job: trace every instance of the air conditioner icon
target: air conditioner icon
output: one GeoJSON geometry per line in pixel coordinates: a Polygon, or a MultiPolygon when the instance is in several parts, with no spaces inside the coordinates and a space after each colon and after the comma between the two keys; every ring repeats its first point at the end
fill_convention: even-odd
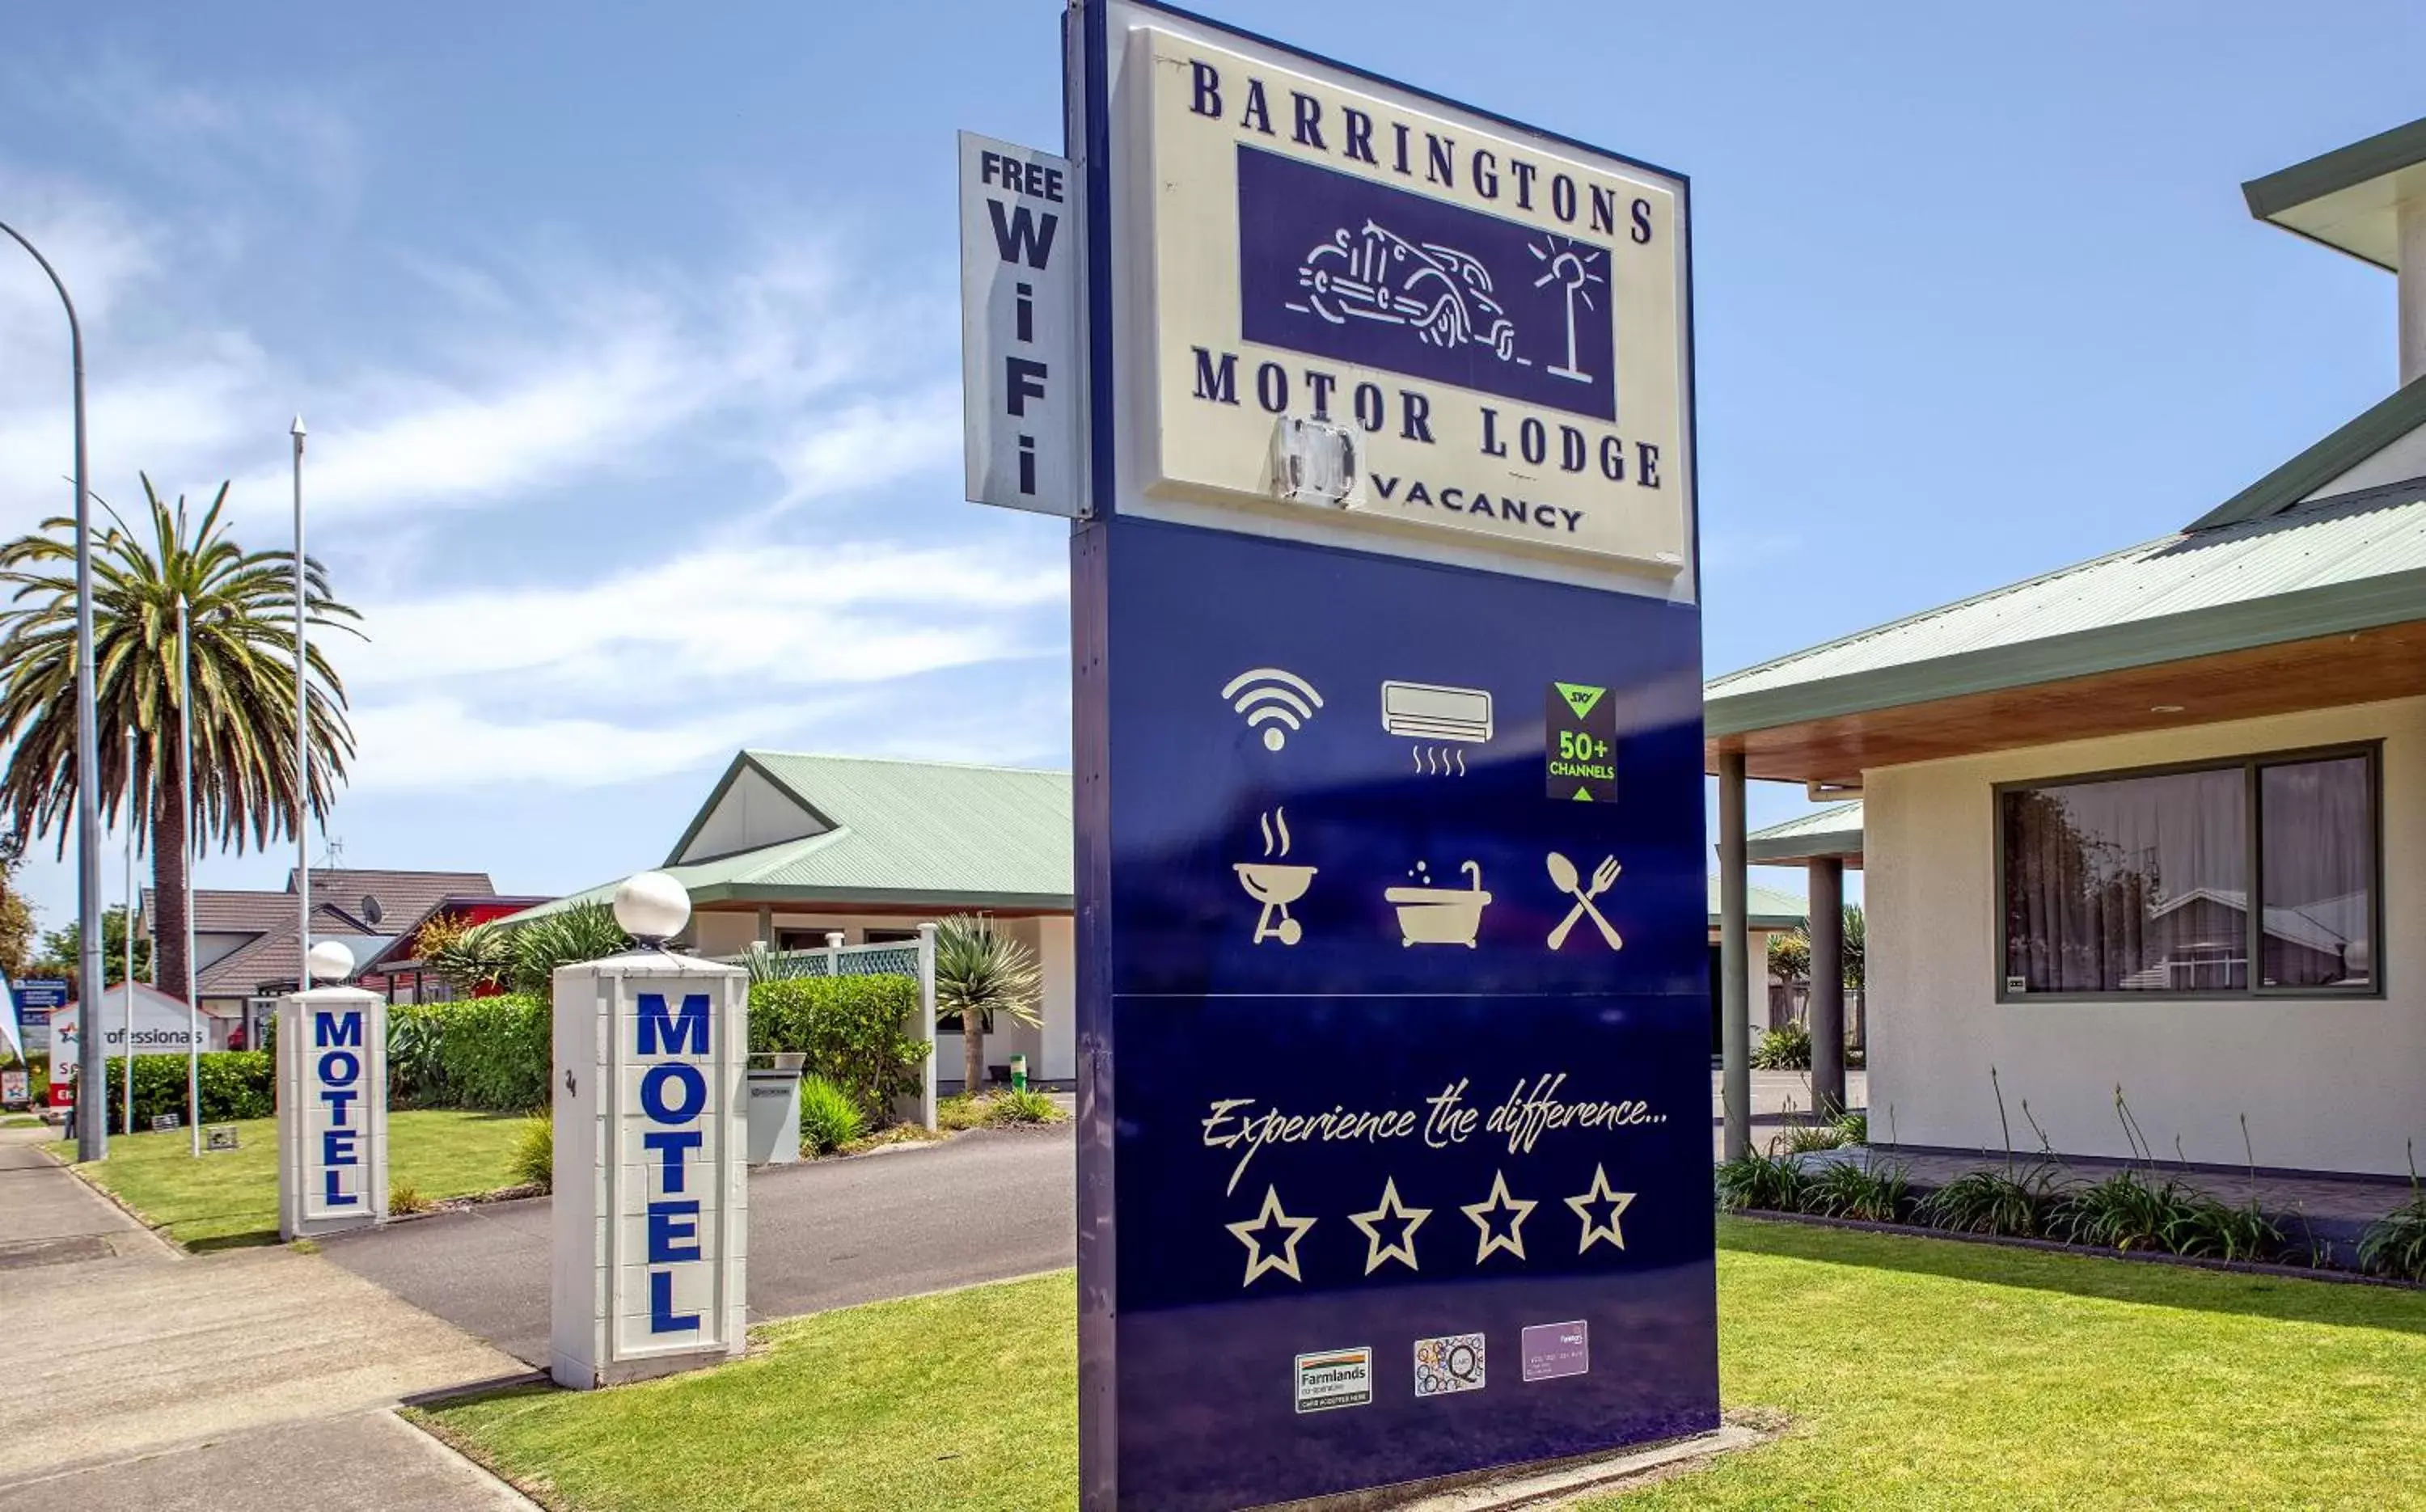
{"type": "Polygon", "coordinates": [[[1390,734],[1419,740],[1480,744],[1489,741],[1494,732],[1492,698],[1486,690],[1401,682],[1384,682],[1382,686],[1383,729],[1390,734]]]}

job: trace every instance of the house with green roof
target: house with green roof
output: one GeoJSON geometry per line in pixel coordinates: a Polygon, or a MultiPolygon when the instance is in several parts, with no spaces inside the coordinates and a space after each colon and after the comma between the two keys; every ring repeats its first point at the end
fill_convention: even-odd
{"type": "MultiPolygon", "coordinates": [[[[959,913],[987,913],[1036,954],[1044,977],[1040,1027],[1002,1022],[986,1035],[988,1066],[1006,1067],[1012,1053],[1025,1054],[1035,1077],[1050,1085],[1075,1081],[1072,808],[1067,772],[743,749],[731,763],[659,865],[688,890],[694,910],[685,943],[704,955],[737,955],[756,941],[782,949],[914,940],[919,925],[959,913]]],[[[523,920],[574,902],[608,899],[617,883],[609,882],[514,917],[523,920]]]]}
{"type": "MultiPolygon", "coordinates": [[[[2426,901],[2426,120],[2244,185],[2253,216],[2396,273],[2400,314],[2398,391],[2165,537],[1709,681],[1706,690],[1706,761],[1720,780],[1724,934],[1741,935],[1750,864],[1806,864],[1818,924],[1826,874],[1862,867],[1868,928],[1869,1103],[1893,1107],[1904,1145],[1980,1150],[2002,1140],[1992,1067],[2010,1116],[2023,1101],[2058,1151],[2106,1157],[2131,1153],[2115,1104],[2118,1086],[2148,1145],[2170,1159],[2334,1172],[2401,1173],[2426,1129],[2426,959],[2408,957],[2426,901]],[[1759,779],[1860,800],[1752,838],[1743,830],[1744,783],[1759,779]]],[[[1739,991],[1749,963],[1730,940],[1725,970],[1739,991]]]]}

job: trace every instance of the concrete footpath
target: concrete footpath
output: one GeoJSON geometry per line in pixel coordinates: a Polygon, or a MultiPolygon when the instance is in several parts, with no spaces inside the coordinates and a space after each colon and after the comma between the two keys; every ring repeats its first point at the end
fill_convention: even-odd
{"type": "Polygon", "coordinates": [[[402,1398],[523,1374],[525,1365],[318,1257],[272,1247],[188,1257],[154,1237],[44,1152],[48,1130],[0,1130],[0,1311],[13,1342],[9,1370],[0,1373],[0,1512],[89,1506],[254,1512],[292,1508],[457,1512],[531,1507],[527,1500],[393,1415],[402,1398]]]}

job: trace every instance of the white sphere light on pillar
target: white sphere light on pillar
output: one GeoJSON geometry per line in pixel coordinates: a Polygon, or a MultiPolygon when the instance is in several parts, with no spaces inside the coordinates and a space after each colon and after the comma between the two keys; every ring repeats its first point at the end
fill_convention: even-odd
{"type": "Polygon", "coordinates": [[[325,941],[311,947],[306,957],[306,973],[308,978],[328,981],[343,981],[352,975],[356,963],[354,954],[348,946],[338,941],[325,941]]]}
{"type": "Polygon", "coordinates": [[[612,905],[614,915],[621,927],[637,941],[659,944],[680,932],[687,922],[691,909],[687,891],[681,883],[664,872],[647,871],[633,875],[617,887],[612,905]]]}

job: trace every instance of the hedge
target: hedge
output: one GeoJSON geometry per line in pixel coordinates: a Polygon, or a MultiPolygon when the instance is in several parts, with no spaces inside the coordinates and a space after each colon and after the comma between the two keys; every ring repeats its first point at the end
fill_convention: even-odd
{"type": "MultiPolygon", "coordinates": [[[[275,1073],[272,1054],[265,1051],[210,1052],[198,1056],[202,1123],[211,1123],[267,1118],[275,1112],[275,1073]]],[[[174,1113],[183,1121],[187,1108],[187,1058],[181,1054],[137,1054],[134,1079],[136,1132],[149,1132],[154,1117],[174,1113]]],[[[113,1056],[106,1062],[106,1106],[111,1133],[123,1133],[123,1056],[113,1056]]]]}
{"type": "Polygon", "coordinates": [[[868,1117],[871,1126],[889,1121],[893,1101],[919,1090],[927,1049],[919,1022],[920,1000],[918,982],[905,976],[873,975],[827,978],[786,978],[754,983],[750,989],[750,1049],[752,1054],[805,1053],[807,1073],[823,1078],[849,1096],[868,1117]]]}
{"type": "Polygon", "coordinates": [[[514,993],[417,1005],[397,1005],[389,1010],[388,1038],[390,1098],[395,1106],[443,1106],[517,1113],[543,1107],[550,1102],[552,1015],[548,998],[536,994],[514,993]]]}
{"type": "MultiPolygon", "coordinates": [[[[756,983],[750,989],[750,1050],[754,1054],[791,1052],[807,1055],[806,1073],[822,1077],[843,1090],[876,1124],[889,1120],[893,1101],[919,1089],[926,1050],[918,1021],[920,999],[916,981],[897,975],[834,978],[795,978],[756,983]]],[[[552,1013],[547,997],[516,993],[438,1004],[396,1005],[389,1010],[389,1086],[391,1105],[525,1111],[547,1107],[551,1094],[552,1013]]]]}

